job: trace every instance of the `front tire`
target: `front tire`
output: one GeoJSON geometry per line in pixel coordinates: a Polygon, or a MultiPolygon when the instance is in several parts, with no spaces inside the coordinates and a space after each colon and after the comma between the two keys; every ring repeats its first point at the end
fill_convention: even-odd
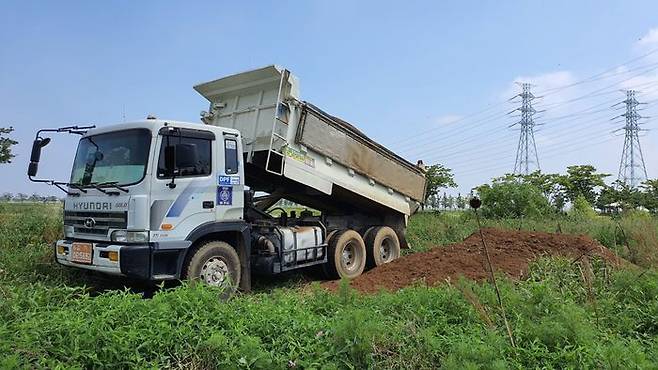
{"type": "Polygon", "coordinates": [[[326,271],[329,276],[334,279],[343,278],[352,279],[360,275],[364,271],[366,260],[366,250],[364,242],[361,236],[355,230],[344,230],[333,235],[329,241],[328,250],[328,262],[326,265],[326,271]]]}
{"type": "Polygon", "coordinates": [[[241,277],[241,265],[239,257],[234,248],[228,243],[221,241],[211,241],[204,244],[196,250],[190,259],[187,268],[187,279],[193,282],[200,282],[212,286],[220,287],[224,288],[227,296],[235,292],[240,283],[241,277]]]}

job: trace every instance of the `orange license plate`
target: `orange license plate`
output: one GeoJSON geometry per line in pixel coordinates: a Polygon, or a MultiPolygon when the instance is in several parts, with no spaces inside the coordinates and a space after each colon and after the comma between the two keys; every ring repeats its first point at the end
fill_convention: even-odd
{"type": "Polygon", "coordinates": [[[74,242],[72,246],[71,253],[71,261],[74,262],[84,264],[91,264],[92,262],[93,249],[91,243],[76,243],[74,242]]]}

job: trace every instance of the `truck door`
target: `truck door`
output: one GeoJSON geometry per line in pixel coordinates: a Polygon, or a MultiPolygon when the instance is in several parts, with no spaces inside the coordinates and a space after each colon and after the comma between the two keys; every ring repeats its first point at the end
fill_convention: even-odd
{"type": "Polygon", "coordinates": [[[215,177],[217,164],[215,160],[217,139],[213,133],[209,131],[164,127],[161,131],[157,141],[156,170],[151,197],[151,231],[154,239],[183,239],[196,227],[204,223],[215,221],[216,193],[216,182],[215,177]],[[165,164],[167,154],[167,147],[175,147],[175,170],[168,169],[165,164]]]}
{"type": "Polygon", "coordinates": [[[244,172],[242,160],[242,144],[240,139],[236,134],[224,133],[222,140],[217,146],[219,147],[218,154],[217,212],[217,220],[239,220],[243,218],[244,181],[244,172]]]}

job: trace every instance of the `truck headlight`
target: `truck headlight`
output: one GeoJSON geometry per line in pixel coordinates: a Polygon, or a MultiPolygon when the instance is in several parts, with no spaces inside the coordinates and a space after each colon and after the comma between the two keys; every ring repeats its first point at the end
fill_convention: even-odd
{"type": "Polygon", "coordinates": [[[67,238],[72,238],[74,233],[74,227],[70,225],[64,225],[64,236],[67,238]]]}
{"type": "Polygon", "coordinates": [[[118,230],[112,231],[111,238],[112,241],[121,242],[137,243],[142,242],[148,242],[149,238],[149,231],[136,231],[118,230]]]}

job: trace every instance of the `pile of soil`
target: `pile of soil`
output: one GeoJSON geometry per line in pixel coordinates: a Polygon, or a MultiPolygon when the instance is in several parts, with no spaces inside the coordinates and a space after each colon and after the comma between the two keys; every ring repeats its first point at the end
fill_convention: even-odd
{"type": "MultiPolygon", "coordinates": [[[[461,276],[475,280],[486,280],[489,275],[485,256],[479,232],[476,232],[460,243],[435,247],[426,252],[412,254],[373,269],[352,280],[350,285],[359,291],[366,293],[372,293],[383,289],[394,291],[417,282],[422,282],[431,285],[457,279],[461,276]]],[[[613,252],[587,236],[523,231],[504,230],[485,228],[483,231],[495,272],[505,274],[514,279],[520,279],[526,276],[529,262],[541,256],[561,256],[576,259],[586,256],[598,256],[610,264],[616,266],[628,263],[616,256],[613,252]]],[[[336,280],[322,283],[328,289],[335,290],[339,284],[336,280]]]]}

